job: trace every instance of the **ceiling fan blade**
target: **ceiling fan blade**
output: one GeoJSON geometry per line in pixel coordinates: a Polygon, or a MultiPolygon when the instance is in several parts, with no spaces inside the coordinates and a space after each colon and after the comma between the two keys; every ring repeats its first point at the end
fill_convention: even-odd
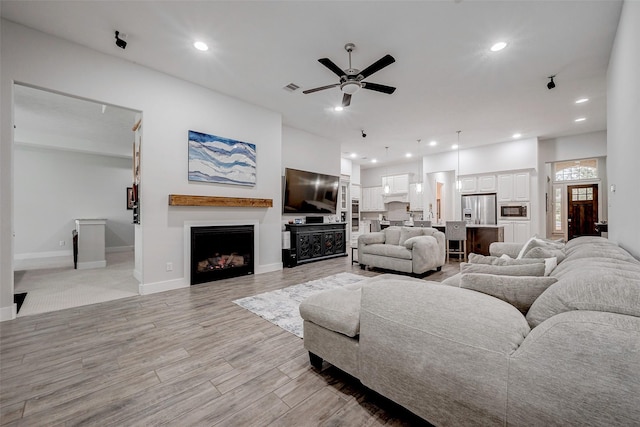
{"type": "Polygon", "coordinates": [[[344,107],[348,107],[350,104],[351,99],[352,95],[350,94],[345,93],[343,96],[342,105],[344,107]]]}
{"type": "Polygon", "coordinates": [[[315,92],[331,88],[336,87],[340,85],[340,83],[335,83],[337,84],[333,84],[315,88],[306,90],[303,91],[304,94],[314,93],[315,92]]]}
{"type": "Polygon", "coordinates": [[[340,77],[344,76],[345,72],[341,69],[333,62],[328,58],[322,58],[318,60],[318,61],[330,70],[340,77]]]}
{"type": "Polygon", "coordinates": [[[395,92],[396,88],[384,85],[374,83],[362,82],[362,88],[380,92],[388,94],[391,94],[395,92]]]}
{"type": "Polygon", "coordinates": [[[383,57],[360,72],[364,79],[365,78],[395,62],[395,59],[390,55],[388,54],[383,57]]]}

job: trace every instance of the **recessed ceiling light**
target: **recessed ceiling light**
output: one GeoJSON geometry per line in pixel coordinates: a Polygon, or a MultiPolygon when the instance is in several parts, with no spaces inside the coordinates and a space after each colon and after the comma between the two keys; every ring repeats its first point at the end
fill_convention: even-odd
{"type": "Polygon", "coordinates": [[[575,119],[575,122],[582,122],[586,120],[586,118],[584,117],[579,118],[575,119]]]}
{"type": "Polygon", "coordinates": [[[357,154],[355,153],[351,153],[350,156],[352,158],[356,158],[357,156],[357,154]]]}
{"type": "Polygon", "coordinates": [[[515,133],[511,136],[515,139],[517,139],[521,137],[522,135],[519,133],[515,133]]]}
{"type": "Polygon", "coordinates": [[[194,42],[194,47],[199,50],[202,51],[206,51],[209,49],[206,43],[205,43],[201,41],[198,41],[194,42]]]}
{"type": "Polygon", "coordinates": [[[373,163],[377,163],[377,158],[376,160],[375,158],[370,161],[373,163]]]}
{"type": "Polygon", "coordinates": [[[581,98],[577,100],[576,99],[575,103],[578,104],[584,103],[590,100],[588,99],[590,98],[581,98]]]}
{"type": "Polygon", "coordinates": [[[410,158],[412,157],[412,153],[406,153],[405,156],[406,158],[410,158]]]}
{"type": "Polygon", "coordinates": [[[339,112],[344,110],[345,109],[341,106],[336,106],[335,108],[334,106],[334,111],[339,112]]]}
{"type": "Polygon", "coordinates": [[[505,48],[507,45],[507,43],[503,41],[499,42],[498,42],[492,45],[490,49],[492,52],[496,52],[501,50],[505,48]]]}
{"type": "Polygon", "coordinates": [[[433,140],[429,142],[430,147],[431,146],[435,146],[437,145],[437,141],[433,140]]]}
{"type": "Polygon", "coordinates": [[[458,145],[457,144],[453,144],[451,147],[451,149],[456,150],[454,149],[458,149],[458,145]]]}

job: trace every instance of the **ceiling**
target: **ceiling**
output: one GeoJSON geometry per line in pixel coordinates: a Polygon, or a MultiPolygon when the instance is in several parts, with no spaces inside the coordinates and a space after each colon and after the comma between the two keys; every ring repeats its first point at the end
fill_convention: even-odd
{"type": "Polygon", "coordinates": [[[606,72],[622,4],[620,0],[584,1],[491,1],[469,0],[437,1],[107,1],[1,1],[1,13],[4,18],[183,79],[281,113],[285,124],[341,143],[342,154],[357,153],[356,163],[369,168],[373,157],[387,163],[401,161],[409,151],[416,157],[449,150],[460,132],[461,148],[508,141],[517,132],[524,138],[551,138],[606,129],[606,72]],[[361,70],[388,53],[397,61],[364,80],[398,88],[392,96],[363,89],[353,95],[351,106],[339,113],[332,110],[343,99],[339,87],[304,95],[303,90],[338,82],[338,77],[316,60],[327,56],[342,69],[349,66],[345,43],[355,42],[352,66],[361,70]],[[125,51],[115,45],[114,30],[127,34],[125,51]],[[501,52],[490,52],[490,46],[501,39],[509,44],[501,52]],[[206,42],[211,49],[204,53],[191,46],[196,39],[206,42]],[[549,75],[555,75],[556,89],[547,90],[549,75]],[[301,88],[293,93],[283,87],[293,82],[301,88]],[[590,101],[576,105],[577,98],[587,97],[590,101]],[[432,140],[438,143],[434,148],[427,144],[432,140]]]}

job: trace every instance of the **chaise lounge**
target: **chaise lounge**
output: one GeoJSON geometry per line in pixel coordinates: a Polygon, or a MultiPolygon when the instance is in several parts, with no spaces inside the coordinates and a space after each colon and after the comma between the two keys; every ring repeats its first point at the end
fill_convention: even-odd
{"type": "MultiPolygon", "coordinates": [[[[588,425],[593,426],[640,425],[640,262],[621,248],[601,237],[583,237],[572,240],[561,250],[565,258],[548,276],[511,278],[483,273],[471,273],[475,279],[506,287],[500,297],[461,287],[470,280],[464,276],[450,285],[390,274],[369,278],[347,288],[323,292],[310,297],[299,306],[304,322],[304,346],[309,351],[312,364],[319,368],[324,360],[359,379],[364,385],[400,404],[435,425],[588,425]],[[538,279],[549,284],[529,307],[517,307],[506,301],[522,292],[519,286],[538,279]]],[[[492,255],[506,251],[516,255],[518,248],[493,244],[492,255]]]]}

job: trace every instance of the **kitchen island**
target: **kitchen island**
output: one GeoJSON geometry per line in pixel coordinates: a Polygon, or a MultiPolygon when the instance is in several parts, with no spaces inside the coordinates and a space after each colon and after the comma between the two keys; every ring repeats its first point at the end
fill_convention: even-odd
{"type": "MultiPolygon", "coordinates": [[[[468,258],[469,253],[474,253],[484,255],[489,255],[489,247],[492,242],[504,242],[504,226],[499,225],[466,224],[467,236],[466,253],[468,258]]],[[[440,231],[445,232],[445,224],[433,224],[432,227],[437,229],[440,231]]]]}

